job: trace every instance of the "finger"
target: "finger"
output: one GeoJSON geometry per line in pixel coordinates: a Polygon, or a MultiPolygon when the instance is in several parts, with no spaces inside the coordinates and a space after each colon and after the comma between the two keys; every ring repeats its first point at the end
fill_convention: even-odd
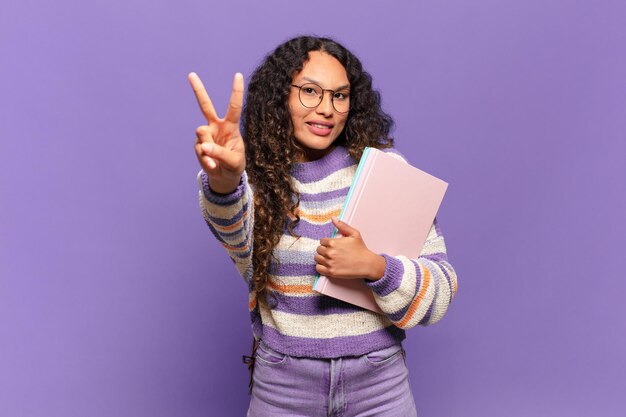
{"type": "Polygon", "coordinates": [[[217,161],[227,170],[236,170],[240,169],[241,158],[240,154],[237,153],[215,143],[204,143],[200,145],[204,155],[208,156],[217,161]]]}
{"type": "Polygon", "coordinates": [[[198,103],[203,114],[208,122],[214,122],[219,120],[214,107],[202,82],[199,77],[196,73],[192,72],[187,76],[196,97],[198,103]]]}
{"type": "Polygon", "coordinates": [[[243,104],[244,86],[244,81],[242,73],[236,73],[234,77],[233,87],[227,111],[225,116],[225,120],[229,122],[238,124],[240,117],[243,104]]]}
{"type": "Polygon", "coordinates": [[[207,167],[211,170],[215,169],[217,166],[217,161],[214,159],[208,156],[204,155],[202,158],[202,159],[205,163],[207,167]]]}
{"type": "Polygon", "coordinates": [[[210,126],[206,125],[205,125],[198,127],[196,130],[196,136],[198,140],[199,143],[204,143],[208,142],[210,143],[214,142],[213,137],[213,136],[210,131],[210,126]]]}
{"type": "Polygon", "coordinates": [[[356,237],[360,236],[360,234],[358,230],[352,227],[346,223],[342,221],[341,221],[335,216],[333,216],[332,219],[333,224],[344,237],[356,237]]]}
{"type": "MultiPolygon", "coordinates": [[[[203,143],[197,141],[194,147],[198,161],[205,170],[208,173],[216,168],[217,168],[217,162],[209,155],[204,151],[203,147],[203,143]]],[[[209,144],[204,144],[207,145],[209,144]]]]}
{"type": "Polygon", "coordinates": [[[323,265],[319,264],[317,264],[316,267],[316,272],[324,276],[330,276],[329,269],[329,268],[323,265]]]}
{"type": "Polygon", "coordinates": [[[331,247],[332,245],[332,243],[330,243],[334,240],[331,238],[322,238],[320,241],[320,245],[324,247],[331,247]]]}
{"type": "Polygon", "coordinates": [[[327,259],[322,256],[318,254],[319,255],[315,255],[314,259],[316,263],[316,264],[321,265],[328,267],[329,267],[329,263],[327,259]]]}
{"type": "Polygon", "coordinates": [[[323,246],[318,246],[316,250],[316,253],[325,257],[328,257],[328,248],[323,246]]]}

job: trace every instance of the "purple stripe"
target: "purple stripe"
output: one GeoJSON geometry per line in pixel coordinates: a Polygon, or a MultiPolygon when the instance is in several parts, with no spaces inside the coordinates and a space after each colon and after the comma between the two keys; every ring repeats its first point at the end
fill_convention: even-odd
{"type": "Polygon", "coordinates": [[[274,291],[268,293],[267,299],[268,305],[273,311],[281,311],[293,314],[312,316],[336,314],[350,314],[358,311],[362,311],[365,309],[334,298],[319,294],[315,294],[310,296],[290,296],[274,291]]]}
{"type": "Polygon", "coordinates": [[[312,224],[302,217],[294,229],[295,234],[297,235],[315,240],[319,240],[323,238],[330,238],[334,229],[332,222],[327,223],[322,225],[312,224]]]}
{"type": "Polygon", "coordinates": [[[363,335],[339,337],[324,339],[319,339],[287,336],[268,326],[263,326],[257,321],[253,326],[253,331],[256,336],[262,339],[267,346],[278,352],[296,357],[321,358],[334,358],[346,356],[358,356],[398,344],[405,338],[405,332],[393,325],[386,328],[363,335]]]}
{"type": "MultiPolygon", "coordinates": [[[[216,239],[221,243],[225,245],[232,246],[236,248],[243,248],[248,244],[249,240],[248,238],[236,245],[232,245],[225,241],[219,233],[210,222],[206,222],[210,230],[216,239]]],[[[247,251],[242,253],[237,251],[235,252],[228,250],[230,257],[235,256],[244,259],[248,257],[250,253],[250,246],[247,251]]]]}
{"type": "Polygon", "coordinates": [[[215,217],[210,215],[206,210],[204,210],[205,214],[205,218],[207,218],[216,225],[221,226],[229,226],[238,222],[242,218],[244,213],[248,209],[248,204],[245,204],[238,212],[231,217],[227,219],[215,217]]]}
{"type": "Polygon", "coordinates": [[[269,272],[273,275],[284,276],[299,276],[308,275],[313,277],[317,275],[315,262],[313,258],[314,254],[312,253],[310,258],[310,262],[305,264],[299,263],[279,263],[273,262],[270,264],[270,268],[269,272]]]}
{"type": "Polygon", "coordinates": [[[386,254],[382,254],[386,262],[386,268],[383,277],[376,281],[365,281],[366,285],[367,285],[380,296],[385,296],[396,290],[400,286],[404,272],[404,264],[399,260],[386,254]]]}
{"type": "Polygon", "coordinates": [[[450,301],[448,302],[451,302],[454,295],[453,284],[451,278],[447,269],[447,267],[452,267],[446,262],[438,265],[439,268],[442,272],[445,278],[447,284],[450,290],[450,301]]]}
{"type": "Polygon", "coordinates": [[[439,225],[437,218],[435,217],[433,221],[434,227],[435,225],[435,230],[437,235],[440,236],[442,235],[442,232],[439,225]]]}
{"type": "Polygon", "coordinates": [[[202,170],[200,182],[201,180],[202,191],[206,199],[214,204],[226,206],[236,203],[243,195],[247,184],[247,178],[245,170],[236,189],[231,194],[218,194],[211,190],[209,184],[208,177],[206,173],[202,170]]]}
{"type": "Polygon", "coordinates": [[[447,261],[447,254],[443,252],[438,252],[432,254],[419,256],[421,257],[420,258],[428,259],[429,260],[435,262],[447,261]]]}
{"type": "Polygon", "coordinates": [[[292,176],[302,183],[309,183],[321,180],[327,177],[340,169],[351,166],[356,164],[353,158],[348,154],[346,149],[340,146],[338,146],[329,153],[316,161],[307,162],[293,163],[291,172],[292,176]]]}
{"type": "Polygon", "coordinates": [[[433,299],[424,316],[418,323],[420,325],[425,325],[430,319],[435,305],[435,301],[439,296],[440,292],[439,287],[441,283],[440,280],[441,276],[437,273],[436,275],[431,268],[429,268],[430,274],[435,287],[434,290],[435,291],[433,299]]]}
{"type": "Polygon", "coordinates": [[[306,202],[323,201],[347,196],[348,190],[349,192],[349,187],[345,187],[337,190],[312,194],[305,193],[301,193],[300,198],[302,202],[306,202]]]}
{"type": "Polygon", "coordinates": [[[411,305],[412,302],[415,298],[419,292],[422,279],[421,272],[419,267],[414,260],[410,262],[415,266],[416,279],[416,283],[414,292],[411,298],[404,307],[397,311],[392,313],[388,314],[388,316],[392,321],[397,322],[401,320],[406,314],[411,305]]]}
{"type": "Polygon", "coordinates": [[[434,303],[431,303],[426,313],[422,319],[418,322],[418,325],[425,325],[427,324],[431,317],[434,306],[434,303]]]}
{"type": "MultiPolygon", "coordinates": [[[[220,232],[220,235],[224,238],[231,238],[241,234],[243,229],[243,228],[239,228],[241,229],[236,229],[232,232],[220,232]]],[[[247,222],[244,222],[244,228],[245,228],[247,222]]]]}

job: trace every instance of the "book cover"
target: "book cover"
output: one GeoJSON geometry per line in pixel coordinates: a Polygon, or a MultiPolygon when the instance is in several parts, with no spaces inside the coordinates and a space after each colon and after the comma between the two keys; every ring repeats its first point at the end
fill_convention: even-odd
{"type": "MultiPolygon", "coordinates": [[[[448,186],[446,182],[412,166],[395,155],[372,148],[366,148],[358,166],[339,218],[359,231],[368,249],[376,253],[394,256],[402,255],[414,259],[418,258],[448,186]]],[[[375,301],[372,291],[361,279],[334,279],[318,275],[313,285],[313,290],[376,312],[382,313],[375,301]]]]}

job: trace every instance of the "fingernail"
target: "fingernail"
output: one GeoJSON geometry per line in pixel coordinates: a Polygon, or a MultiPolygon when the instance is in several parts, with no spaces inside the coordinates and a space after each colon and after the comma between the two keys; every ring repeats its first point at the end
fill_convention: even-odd
{"type": "Polygon", "coordinates": [[[211,152],[213,147],[211,143],[206,143],[202,144],[202,150],[205,152],[209,153],[211,152]]]}

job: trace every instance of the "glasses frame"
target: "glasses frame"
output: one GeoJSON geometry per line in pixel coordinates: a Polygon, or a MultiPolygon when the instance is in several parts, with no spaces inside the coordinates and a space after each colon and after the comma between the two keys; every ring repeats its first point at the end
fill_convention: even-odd
{"type": "Polygon", "coordinates": [[[348,110],[344,111],[344,112],[337,110],[334,104],[334,94],[344,90],[338,90],[324,89],[319,85],[310,81],[299,86],[291,83],[291,87],[295,87],[299,89],[298,93],[298,97],[301,104],[306,108],[312,109],[318,107],[322,102],[324,98],[324,93],[327,92],[333,93],[331,95],[331,103],[334,111],[340,114],[344,114],[348,113],[352,108],[352,98],[353,97],[349,96],[350,103],[349,104],[348,110]],[[319,102],[314,106],[309,106],[305,105],[301,97],[302,86],[303,87],[308,85],[312,85],[316,86],[320,88],[322,92],[319,102]]]}

